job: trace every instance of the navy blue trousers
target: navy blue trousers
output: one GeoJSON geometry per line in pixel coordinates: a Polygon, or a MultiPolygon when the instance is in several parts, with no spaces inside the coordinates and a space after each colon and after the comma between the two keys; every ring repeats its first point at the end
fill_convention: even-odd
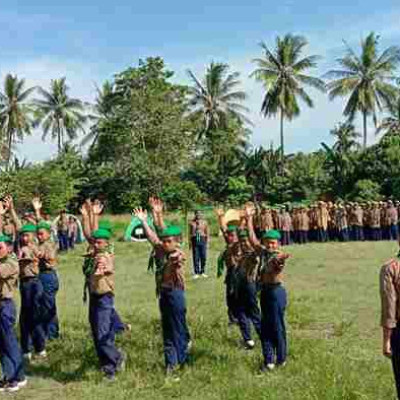
{"type": "Polygon", "coordinates": [[[261,325],[261,338],[263,355],[265,364],[281,364],[285,362],[287,355],[287,344],[285,322],[284,318],[287,301],[287,296],[285,288],[280,284],[276,285],[262,285],[260,301],[262,314],[261,325]]]}
{"type": "Polygon", "coordinates": [[[290,231],[281,231],[282,236],[281,243],[283,245],[290,245],[291,243],[291,236],[290,231]]]}
{"type": "Polygon", "coordinates": [[[95,347],[99,360],[102,371],[108,375],[114,375],[122,356],[115,346],[115,320],[114,296],[109,293],[102,295],[91,294],[89,305],[89,320],[95,347]]]}
{"type": "Polygon", "coordinates": [[[318,228],[317,231],[317,241],[320,242],[326,242],[328,239],[327,231],[326,230],[322,228],[318,228]]]}
{"type": "Polygon", "coordinates": [[[16,311],[14,302],[10,299],[5,299],[0,302],[0,358],[2,373],[2,379],[8,382],[20,381],[24,380],[24,376],[22,356],[17,337],[14,328],[16,320],[16,311]]]}
{"type": "Polygon", "coordinates": [[[186,311],[185,292],[180,289],[170,289],[162,288],[160,292],[159,302],[162,324],[164,355],[166,367],[170,367],[172,368],[179,364],[184,364],[187,360],[187,348],[190,337],[186,321],[186,311]]]}
{"type": "Polygon", "coordinates": [[[261,317],[257,299],[257,288],[256,283],[252,282],[248,282],[245,280],[240,284],[237,303],[237,316],[239,325],[242,335],[244,341],[252,340],[251,329],[251,324],[253,324],[254,328],[260,337],[261,331],[261,317]]]}
{"type": "Polygon", "coordinates": [[[298,231],[299,233],[299,242],[300,244],[304,244],[308,242],[308,231],[302,230],[298,231]]]}
{"type": "Polygon", "coordinates": [[[196,275],[205,273],[206,264],[207,258],[207,241],[203,239],[202,239],[198,242],[197,242],[196,238],[192,238],[192,248],[193,258],[194,272],[196,275]]]}
{"type": "Polygon", "coordinates": [[[51,340],[59,338],[59,325],[57,313],[56,298],[57,293],[59,289],[59,282],[58,277],[56,271],[51,271],[47,272],[41,272],[39,275],[39,280],[41,281],[43,289],[42,304],[42,318],[43,328],[47,338],[51,340]]]}
{"type": "Polygon", "coordinates": [[[228,318],[230,323],[234,323],[238,322],[237,311],[237,293],[235,292],[234,279],[234,274],[230,271],[228,271],[226,277],[225,281],[226,287],[226,303],[228,311],[228,318]]]}
{"type": "Polygon", "coordinates": [[[59,250],[62,251],[67,251],[68,249],[68,234],[67,232],[59,231],[58,230],[57,235],[59,243],[59,250]]]}
{"type": "Polygon", "coordinates": [[[349,241],[349,230],[348,228],[344,228],[339,230],[339,239],[341,242],[345,242],[349,241]]]}
{"type": "Polygon", "coordinates": [[[391,339],[392,357],[392,363],[393,371],[395,379],[396,387],[397,389],[398,399],[400,399],[400,328],[398,327],[397,327],[393,330],[391,339]]]}
{"type": "Polygon", "coordinates": [[[21,346],[24,354],[31,352],[33,348],[37,352],[42,352],[45,348],[46,334],[43,328],[42,319],[42,305],[43,289],[42,284],[38,278],[31,278],[26,280],[21,280],[20,285],[21,302],[20,317],[21,346]]]}
{"type": "Polygon", "coordinates": [[[363,229],[361,226],[353,225],[351,228],[351,240],[356,241],[363,241],[364,239],[363,229]]]}
{"type": "Polygon", "coordinates": [[[392,224],[390,227],[390,240],[398,240],[399,233],[398,229],[398,225],[396,224],[392,224]]]}

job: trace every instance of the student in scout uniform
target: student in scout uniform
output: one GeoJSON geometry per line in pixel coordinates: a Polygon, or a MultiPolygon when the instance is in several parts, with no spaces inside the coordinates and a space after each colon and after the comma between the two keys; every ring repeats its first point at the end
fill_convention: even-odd
{"type": "Polygon", "coordinates": [[[241,255],[241,251],[237,233],[237,226],[233,225],[227,225],[224,216],[224,210],[217,210],[216,212],[220,229],[222,233],[226,244],[226,248],[219,257],[218,262],[218,266],[217,277],[222,276],[224,267],[226,265],[226,275],[225,279],[226,291],[226,301],[228,312],[229,323],[230,325],[238,323],[237,314],[237,294],[235,281],[237,278],[237,272],[241,255]]]}
{"type": "Polygon", "coordinates": [[[395,207],[392,200],[389,200],[387,204],[388,204],[387,211],[387,215],[389,227],[389,239],[391,240],[395,240],[397,241],[399,236],[398,225],[399,220],[397,207],[395,207]]]}
{"type": "Polygon", "coordinates": [[[336,209],[335,218],[336,225],[338,230],[338,236],[340,241],[343,242],[347,242],[349,239],[348,230],[347,213],[345,208],[343,204],[339,203],[336,209]]]}
{"type": "Polygon", "coordinates": [[[16,320],[16,309],[14,300],[18,285],[19,268],[17,259],[10,251],[10,237],[0,234],[0,360],[2,373],[2,377],[0,383],[0,392],[15,392],[26,385],[27,381],[24,373],[22,356],[14,327],[16,320]]]}
{"type": "Polygon", "coordinates": [[[380,272],[380,286],[381,308],[381,325],[383,332],[383,355],[391,359],[398,397],[400,400],[400,326],[399,322],[400,318],[400,309],[398,300],[400,297],[400,263],[398,258],[393,258],[383,265],[380,272]]]}
{"type": "Polygon", "coordinates": [[[317,238],[318,242],[326,242],[328,239],[328,234],[327,234],[329,218],[329,213],[325,202],[319,200],[318,204],[318,208],[316,209],[317,227],[317,238]]]}
{"type": "MultiPolygon", "coordinates": [[[[89,320],[95,347],[100,363],[101,371],[103,372],[106,379],[113,381],[117,372],[123,369],[125,357],[115,346],[116,322],[116,313],[114,305],[115,289],[115,277],[114,254],[109,251],[111,235],[110,230],[98,228],[91,233],[91,252],[86,256],[88,261],[90,261],[91,270],[87,272],[87,279],[89,290],[89,320]]],[[[84,230],[87,234],[91,229],[89,213],[87,209],[87,202],[81,209],[84,230]]],[[[98,223],[96,219],[94,223],[97,227],[98,223]]]]}
{"type": "Polygon", "coordinates": [[[287,349],[287,344],[285,322],[285,313],[287,302],[287,296],[286,291],[283,285],[283,271],[285,260],[290,256],[279,251],[279,241],[281,237],[279,232],[275,230],[271,230],[263,233],[261,244],[255,236],[252,221],[252,210],[246,207],[246,213],[251,244],[261,257],[261,265],[260,269],[259,280],[261,287],[260,301],[262,314],[261,325],[261,340],[264,359],[261,371],[273,370],[276,365],[280,367],[286,365],[287,349]]]}
{"type": "Polygon", "coordinates": [[[308,235],[309,231],[310,221],[306,207],[302,206],[300,210],[299,219],[299,227],[298,225],[299,231],[299,243],[302,244],[306,244],[308,241],[308,235]]]}
{"type": "Polygon", "coordinates": [[[205,273],[207,258],[207,249],[210,239],[209,229],[207,222],[203,219],[200,211],[196,211],[194,218],[189,224],[190,240],[189,246],[191,247],[193,256],[194,272],[194,277],[195,279],[201,276],[206,278],[207,276],[205,273]]]}
{"type": "Polygon", "coordinates": [[[159,234],[155,233],[149,226],[147,222],[147,212],[140,209],[134,209],[133,214],[141,220],[148,239],[155,247],[157,255],[163,262],[162,273],[158,282],[159,304],[161,316],[163,337],[165,363],[167,377],[176,380],[180,379],[174,375],[177,367],[186,363],[188,355],[189,336],[186,320],[186,311],[185,290],[184,267],[186,259],[184,252],[180,248],[180,240],[182,233],[181,229],[176,226],[165,227],[159,234]]]}
{"type": "Polygon", "coordinates": [[[373,204],[372,208],[370,212],[370,220],[371,236],[370,240],[377,241],[381,240],[381,213],[379,207],[379,203],[377,202],[373,202],[373,204]]]}
{"type": "Polygon", "coordinates": [[[11,196],[7,196],[5,200],[5,204],[19,232],[20,240],[20,246],[17,254],[18,258],[19,269],[21,304],[19,322],[20,327],[21,345],[24,357],[29,362],[32,358],[32,350],[34,350],[37,359],[44,359],[47,357],[46,346],[46,336],[42,322],[42,309],[43,287],[39,277],[39,267],[38,252],[35,240],[37,229],[35,224],[29,223],[22,226],[20,221],[15,211],[13,200],[11,196]]]}
{"type": "Polygon", "coordinates": [[[59,250],[60,252],[69,250],[68,249],[68,221],[66,213],[66,210],[61,210],[59,214],[59,218],[57,222],[57,235],[59,243],[59,250]]]}
{"type": "Polygon", "coordinates": [[[245,347],[250,350],[254,348],[256,342],[252,339],[251,324],[260,337],[261,331],[261,318],[257,298],[257,287],[256,283],[259,264],[259,258],[249,240],[249,231],[245,226],[246,220],[244,217],[242,225],[238,232],[239,241],[241,253],[239,260],[238,276],[236,281],[237,298],[236,309],[239,326],[245,347]]]}
{"type": "Polygon", "coordinates": [[[282,206],[281,226],[280,227],[281,232],[282,236],[281,244],[284,245],[290,245],[291,243],[291,231],[293,228],[291,215],[290,214],[287,206],[282,206]]]}
{"type": "Polygon", "coordinates": [[[59,325],[57,312],[56,297],[59,287],[59,281],[56,269],[57,265],[57,251],[56,244],[51,241],[51,224],[42,219],[41,215],[42,203],[37,196],[32,201],[33,206],[37,220],[37,237],[38,241],[37,250],[37,256],[39,264],[39,280],[41,281],[43,289],[42,306],[42,320],[43,326],[47,339],[51,340],[59,338],[59,325]]]}

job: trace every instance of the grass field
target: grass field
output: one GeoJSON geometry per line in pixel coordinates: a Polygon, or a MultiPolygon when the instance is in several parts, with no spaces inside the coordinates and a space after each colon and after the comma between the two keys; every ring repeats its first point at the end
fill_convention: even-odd
{"type": "Polygon", "coordinates": [[[194,341],[193,363],[182,372],[180,382],[168,387],[164,383],[161,332],[153,277],[146,272],[149,248],[147,244],[116,243],[117,288],[116,305],[124,320],[133,324],[132,334],[118,338],[118,343],[128,354],[127,370],[119,375],[116,383],[105,383],[97,369],[97,361],[90,336],[87,318],[87,306],[82,303],[81,247],[71,254],[61,256],[59,269],[61,288],[58,298],[62,335],[60,340],[49,345],[49,360],[45,364],[33,366],[28,371],[30,378],[29,386],[14,397],[18,399],[108,399],[131,399],[152,400],[168,398],[191,399],[297,399],[338,399],[389,400],[395,398],[390,363],[381,356],[378,280],[379,268],[383,261],[395,253],[397,248],[395,243],[379,243],[323,244],[289,248],[294,257],[287,265],[288,310],[289,360],[286,368],[261,377],[257,376],[261,358],[260,343],[252,353],[240,348],[238,328],[228,329],[227,324],[223,281],[215,278],[216,257],[224,244],[215,237],[210,254],[209,279],[190,281],[190,264],[187,269],[188,284],[187,295],[189,324],[194,341]]]}

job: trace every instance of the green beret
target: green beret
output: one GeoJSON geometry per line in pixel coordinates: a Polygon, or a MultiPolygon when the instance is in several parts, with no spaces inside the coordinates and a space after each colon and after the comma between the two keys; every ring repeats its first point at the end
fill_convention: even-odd
{"type": "Polygon", "coordinates": [[[0,243],[12,243],[12,238],[10,236],[6,235],[0,235],[0,243]]]}
{"type": "Polygon", "coordinates": [[[51,224],[47,222],[43,221],[39,223],[36,227],[37,230],[43,229],[49,231],[50,233],[51,229],[51,224]]]}
{"type": "Polygon", "coordinates": [[[163,229],[159,235],[160,238],[173,237],[181,236],[182,232],[181,228],[177,226],[170,226],[164,229],[163,229]]]}
{"type": "Polygon", "coordinates": [[[96,229],[92,234],[92,238],[95,239],[102,239],[109,240],[111,237],[111,233],[109,230],[103,229],[96,229]]]}
{"type": "Polygon", "coordinates": [[[33,224],[24,224],[20,230],[20,233],[24,234],[25,233],[36,233],[37,229],[37,226],[33,224]]]}
{"type": "Polygon", "coordinates": [[[100,220],[98,224],[98,228],[101,229],[107,230],[111,232],[113,231],[112,225],[110,220],[100,220]]]}
{"type": "Polygon", "coordinates": [[[238,233],[239,238],[248,238],[249,236],[249,231],[246,229],[240,229],[238,233]]]}
{"type": "Polygon", "coordinates": [[[281,235],[279,231],[275,230],[269,230],[262,233],[262,239],[273,240],[279,240],[281,239],[281,235]]]}
{"type": "Polygon", "coordinates": [[[237,226],[233,225],[228,225],[227,228],[227,232],[237,232],[238,229],[237,226]]]}

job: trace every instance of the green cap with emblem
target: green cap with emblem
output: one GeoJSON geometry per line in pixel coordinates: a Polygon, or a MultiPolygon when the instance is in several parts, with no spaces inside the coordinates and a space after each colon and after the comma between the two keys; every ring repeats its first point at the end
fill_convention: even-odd
{"type": "Polygon", "coordinates": [[[36,227],[37,230],[41,230],[42,229],[46,230],[50,232],[51,230],[51,224],[47,222],[43,221],[41,221],[36,227]]]}
{"type": "Polygon", "coordinates": [[[112,232],[113,229],[111,221],[107,219],[105,219],[100,221],[99,220],[98,227],[99,229],[103,229],[112,232]]]}
{"type": "Polygon", "coordinates": [[[109,230],[103,229],[96,229],[92,234],[92,238],[95,239],[102,239],[109,240],[111,237],[111,233],[109,230]]]}
{"type": "Polygon", "coordinates": [[[262,233],[262,239],[273,240],[279,240],[281,239],[281,235],[279,231],[275,230],[269,230],[262,233]]]}
{"type": "Polygon", "coordinates": [[[12,238],[10,236],[6,235],[0,235],[0,243],[12,243],[12,238]]]}
{"type": "Polygon", "coordinates": [[[247,238],[249,237],[249,233],[248,229],[240,229],[238,232],[239,239],[240,238],[247,238]]]}
{"type": "Polygon", "coordinates": [[[178,226],[171,225],[162,230],[159,235],[160,238],[175,237],[181,236],[182,232],[181,228],[178,226]]]}
{"type": "Polygon", "coordinates": [[[227,231],[230,232],[237,232],[238,228],[237,226],[233,225],[228,225],[227,227],[227,231]]]}
{"type": "Polygon", "coordinates": [[[36,233],[37,229],[37,226],[33,224],[24,224],[20,230],[20,233],[24,234],[25,233],[36,233]]]}

